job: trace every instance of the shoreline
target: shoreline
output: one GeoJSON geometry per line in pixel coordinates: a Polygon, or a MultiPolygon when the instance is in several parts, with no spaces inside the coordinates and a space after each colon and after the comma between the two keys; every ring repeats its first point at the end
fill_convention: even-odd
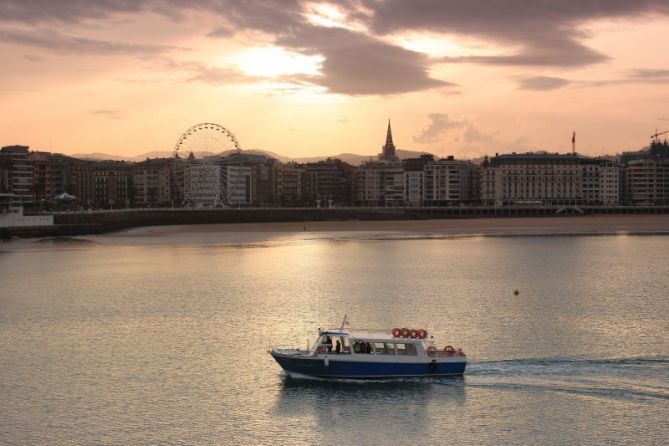
{"type": "Polygon", "coordinates": [[[67,249],[84,249],[97,246],[173,246],[177,245],[198,246],[255,246],[268,243],[292,243],[306,241],[330,240],[339,241],[392,241],[430,239],[436,240],[481,237],[575,237],[598,236],[669,236],[669,214],[651,215],[605,215],[546,217],[412,220],[283,222],[261,223],[220,223],[137,227],[103,234],[75,236],[16,239],[0,243],[0,251],[67,249]]]}

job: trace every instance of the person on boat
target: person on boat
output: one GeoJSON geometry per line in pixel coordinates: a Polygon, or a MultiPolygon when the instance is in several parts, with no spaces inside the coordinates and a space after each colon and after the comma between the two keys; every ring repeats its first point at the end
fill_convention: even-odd
{"type": "Polygon", "coordinates": [[[339,340],[338,341],[337,339],[335,348],[336,354],[340,354],[341,350],[341,344],[339,340]]]}
{"type": "Polygon", "coordinates": [[[353,345],[353,351],[356,353],[361,353],[360,343],[356,342],[354,342],[353,345]]]}
{"type": "Polygon", "coordinates": [[[328,352],[332,352],[332,340],[330,336],[327,336],[326,339],[327,350],[328,352]]]}

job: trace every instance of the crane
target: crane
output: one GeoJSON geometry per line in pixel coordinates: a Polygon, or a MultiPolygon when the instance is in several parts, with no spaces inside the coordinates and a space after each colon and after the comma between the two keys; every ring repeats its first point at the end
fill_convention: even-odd
{"type": "Polygon", "coordinates": [[[669,130],[658,132],[656,129],[656,133],[650,136],[654,143],[655,141],[655,143],[659,142],[659,136],[669,133],[669,130]]]}

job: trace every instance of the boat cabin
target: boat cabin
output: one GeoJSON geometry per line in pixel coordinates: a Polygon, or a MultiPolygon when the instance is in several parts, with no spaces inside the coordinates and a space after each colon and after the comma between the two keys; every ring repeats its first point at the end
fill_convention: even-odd
{"type": "Polygon", "coordinates": [[[352,332],[340,330],[326,330],[320,332],[319,338],[309,351],[311,355],[327,354],[401,356],[417,356],[425,351],[433,342],[426,340],[416,339],[394,338],[386,332],[376,332],[368,331],[352,332]]]}

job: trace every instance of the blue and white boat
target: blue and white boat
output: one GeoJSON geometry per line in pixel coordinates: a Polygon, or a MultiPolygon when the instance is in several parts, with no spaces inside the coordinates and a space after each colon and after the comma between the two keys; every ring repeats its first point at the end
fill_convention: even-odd
{"type": "Polygon", "coordinates": [[[462,349],[456,349],[449,345],[440,348],[424,329],[397,328],[390,330],[353,330],[348,328],[345,319],[340,328],[319,330],[319,337],[313,345],[305,350],[292,348],[271,348],[268,352],[288,374],[297,374],[323,378],[374,379],[410,377],[462,376],[466,368],[467,358],[462,349]]]}

